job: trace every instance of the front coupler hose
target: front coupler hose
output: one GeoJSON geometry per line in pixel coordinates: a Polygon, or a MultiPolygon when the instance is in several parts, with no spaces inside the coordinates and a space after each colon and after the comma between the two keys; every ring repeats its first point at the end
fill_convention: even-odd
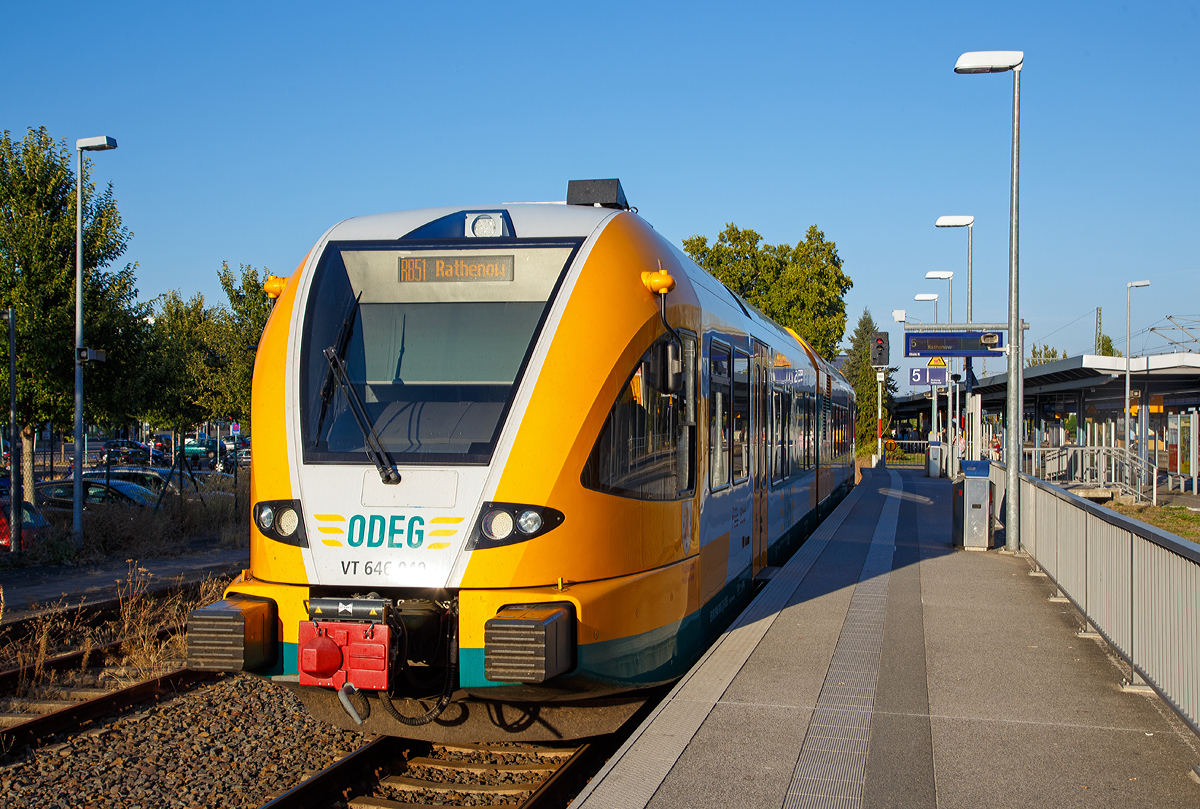
{"type": "Polygon", "coordinates": [[[423,715],[412,717],[401,714],[394,704],[390,695],[382,691],[378,695],[385,712],[398,722],[408,726],[418,726],[427,724],[438,718],[449,705],[458,681],[458,647],[457,643],[458,617],[457,601],[453,601],[448,611],[449,622],[448,633],[449,638],[448,649],[448,669],[441,696],[436,704],[423,715]]]}

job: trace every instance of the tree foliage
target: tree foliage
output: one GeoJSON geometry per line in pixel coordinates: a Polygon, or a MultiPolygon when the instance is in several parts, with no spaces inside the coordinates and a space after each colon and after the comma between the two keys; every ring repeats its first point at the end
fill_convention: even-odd
{"type": "MultiPolygon", "coordinates": [[[[34,426],[47,422],[64,427],[73,421],[75,358],[76,177],[72,164],[74,155],[65,140],[56,142],[44,128],[30,129],[24,139],[16,141],[7,129],[0,136],[0,307],[13,307],[16,320],[18,412],[24,438],[27,483],[32,477],[31,454],[34,426]]],[[[89,363],[85,370],[85,420],[121,420],[137,409],[141,385],[141,358],[147,331],[144,321],[145,309],[138,304],[132,265],[114,273],[103,269],[122,255],[132,235],[123,225],[109,184],[101,194],[88,178],[90,160],[85,160],[83,182],[83,344],[107,351],[107,363],[89,363]]],[[[0,379],[6,388],[8,364],[3,363],[0,379]]]]}
{"type": "MultiPolygon", "coordinates": [[[[8,130],[0,137],[0,306],[16,309],[18,354],[18,407],[26,423],[69,423],[73,418],[75,301],[75,176],[71,165],[73,156],[65,140],[56,143],[44,128],[30,129],[23,141],[15,141],[8,130]]],[[[122,224],[110,184],[101,195],[87,178],[90,161],[85,159],[83,193],[84,344],[108,351],[109,361],[86,368],[85,385],[93,385],[100,395],[87,398],[85,418],[111,419],[129,409],[131,399],[120,388],[135,374],[145,330],[140,324],[145,311],[137,302],[133,266],[111,273],[101,269],[121,256],[132,234],[122,224]]]]}
{"type": "Polygon", "coordinates": [[[1066,358],[1066,351],[1061,352],[1057,349],[1046,344],[1039,345],[1035,341],[1032,345],[1029,357],[1026,358],[1026,366],[1031,367],[1052,362],[1066,358]]]}
{"type": "Polygon", "coordinates": [[[1124,356],[1122,352],[1114,348],[1113,341],[1109,335],[1101,333],[1099,356],[1121,357],[1124,356]]]}
{"type": "Polygon", "coordinates": [[[225,262],[217,275],[230,305],[219,307],[211,311],[207,331],[206,347],[208,352],[200,402],[208,412],[239,421],[244,434],[250,432],[252,377],[257,344],[271,312],[271,302],[262,287],[270,272],[264,269],[262,276],[250,265],[241,265],[238,275],[225,262]]]}
{"type": "Polygon", "coordinates": [[[146,400],[145,417],[153,426],[187,427],[206,419],[210,414],[201,403],[206,372],[211,313],[206,309],[203,296],[198,293],[186,301],[176,289],[155,298],[152,334],[147,362],[151,370],[151,395],[146,400]]]}
{"type": "MultiPolygon", "coordinates": [[[[864,308],[851,337],[846,357],[842,365],[843,373],[856,392],[856,446],[859,454],[872,454],[877,447],[878,382],[876,376],[876,369],[870,364],[873,333],[879,330],[868,308],[864,308]]],[[[896,366],[886,368],[883,395],[885,433],[894,407],[894,397],[898,390],[895,374],[900,369],[896,366]]]]}
{"type": "MultiPolygon", "coordinates": [[[[83,162],[83,341],[86,346],[106,351],[106,362],[85,365],[84,421],[120,428],[145,420],[156,426],[189,427],[204,420],[232,417],[249,429],[253,351],[270,313],[270,301],[261,288],[267,274],[244,264],[237,273],[225,263],[217,273],[229,303],[209,308],[199,293],[188,300],[175,290],[148,303],[138,301],[134,264],[118,270],[105,269],[123,254],[133,234],[122,224],[110,183],[101,193],[90,179],[91,160],[83,162]]],[[[16,321],[18,412],[25,439],[26,477],[31,480],[30,451],[36,427],[45,423],[68,429],[74,417],[76,155],[65,140],[55,141],[44,128],[32,129],[20,141],[5,130],[0,137],[0,308],[14,307],[16,321]]],[[[0,390],[8,386],[8,362],[0,362],[0,390]]]]}
{"type": "Polygon", "coordinates": [[[728,223],[725,229],[710,246],[706,236],[696,235],[684,240],[683,247],[693,260],[745,300],[779,323],[795,330],[823,357],[832,360],[845,332],[846,318],[844,295],[852,286],[852,281],[843,271],[836,247],[815,224],[808,229],[805,239],[794,246],[765,244],[757,232],[728,223]]]}
{"type": "Polygon", "coordinates": [[[224,262],[217,275],[229,302],[209,308],[200,293],[187,300],[176,290],[156,298],[152,334],[152,364],[157,373],[153,387],[155,394],[148,403],[147,420],[159,426],[190,425],[203,421],[230,418],[241,423],[243,433],[250,433],[250,399],[255,349],[270,313],[270,302],[261,285],[270,271],[264,269],[261,276],[255,268],[243,264],[237,274],[224,262]]]}

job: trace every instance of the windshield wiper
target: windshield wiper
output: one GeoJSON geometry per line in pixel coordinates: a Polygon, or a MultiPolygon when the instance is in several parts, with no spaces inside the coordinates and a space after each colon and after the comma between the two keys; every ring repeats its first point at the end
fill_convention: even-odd
{"type": "MultiPolygon", "coordinates": [[[[339,360],[344,359],[353,331],[353,323],[356,316],[362,293],[360,292],[351,304],[335,339],[333,348],[339,360]]],[[[333,367],[331,363],[322,384],[320,394],[322,402],[316,430],[314,436],[314,449],[319,445],[323,424],[333,395],[335,382],[333,367]]]]}
{"type": "Polygon", "coordinates": [[[323,352],[328,361],[330,373],[337,386],[341,388],[346,397],[352,414],[362,433],[365,443],[365,452],[375,465],[384,484],[399,484],[401,477],[383,446],[381,439],[371,424],[364,404],[351,384],[347,376],[343,360],[334,347],[329,347],[323,352]]]}

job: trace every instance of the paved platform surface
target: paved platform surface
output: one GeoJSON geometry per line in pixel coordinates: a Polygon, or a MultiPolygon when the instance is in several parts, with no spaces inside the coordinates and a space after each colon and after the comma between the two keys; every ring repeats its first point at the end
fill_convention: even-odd
{"type": "MultiPolygon", "coordinates": [[[[5,608],[2,623],[7,624],[47,609],[70,609],[82,603],[94,605],[110,601],[117,597],[118,582],[129,578],[130,563],[124,560],[115,560],[108,563],[73,566],[51,566],[13,569],[0,572],[0,586],[3,590],[5,608]]],[[[138,560],[138,567],[150,573],[149,591],[170,587],[182,576],[185,582],[201,580],[209,576],[234,574],[249,566],[249,548],[205,550],[178,557],[138,560]]]]}
{"type": "Polygon", "coordinates": [[[680,683],[571,805],[574,809],[732,807],[1200,807],[1200,742],[1156,696],[1121,691],[1122,671],[1103,642],[1076,636],[1082,621],[1070,605],[1048,601],[1055,590],[1022,556],[954,550],[950,536],[951,483],[912,471],[866,470],[863,481],[774,578],[727,633],[680,683]]]}

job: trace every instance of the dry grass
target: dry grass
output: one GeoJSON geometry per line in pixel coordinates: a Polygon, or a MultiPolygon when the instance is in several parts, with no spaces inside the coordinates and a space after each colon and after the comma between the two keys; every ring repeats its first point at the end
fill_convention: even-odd
{"type": "Polygon", "coordinates": [[[93,561],[112,557],[141,558],[181,555],[196,545],[232,548],[247,547],[249,540],[249,475],[240,475],[236,493],[231,480],[219,475],[200,477],[201,487],[199,494],[187,484],[188,494],[184,497],[167,493],[157,508],[117,504],[91,505],[84,515],[84,548],[78,549],[74,545],[70,512],[43,511],[52,526],[48,535],[33,548],[22,553],[17,563],[24,565],[60,564],[66,561],[93,561]]]}
{"type": "Polygon", "coordinates": [[[0,638],[0,669],[31,668],[18,691],[19,696],[56,683],[64,673],[45,669],[44,664],[49,657],[76,651],[85,651],[80,670],[102,665],[123,667],[116,679],[122,684],[135,682],[180,663],[186,656],[186,636],[182,631],[165,639],[158,639],[159,629],[186,624],[188,614],[195,608],[219,600],[229,577],[209,577],[183,591],[174,590],[166,595],[152,595],[153,575],[131,560],[128,575],[117,582],[119,606],[116,616],[98,626],[91,625],[91,611],[82,607],[63,609],[61,603],[53,605],[34,620],[23,637],[13,639],[11,631],[0,638]],[[103,656],[93,650],[123,638],[120,648],[103,656]]]}
{"type": "Polygon", "coordinates": [[[1141,505],[1127,505],[1111,500],[1107,507],[1124,515],[1141,521],[1194,542],[1200,542],[1200,513],[1193,512],[1184,507],[1141,505]]]}

